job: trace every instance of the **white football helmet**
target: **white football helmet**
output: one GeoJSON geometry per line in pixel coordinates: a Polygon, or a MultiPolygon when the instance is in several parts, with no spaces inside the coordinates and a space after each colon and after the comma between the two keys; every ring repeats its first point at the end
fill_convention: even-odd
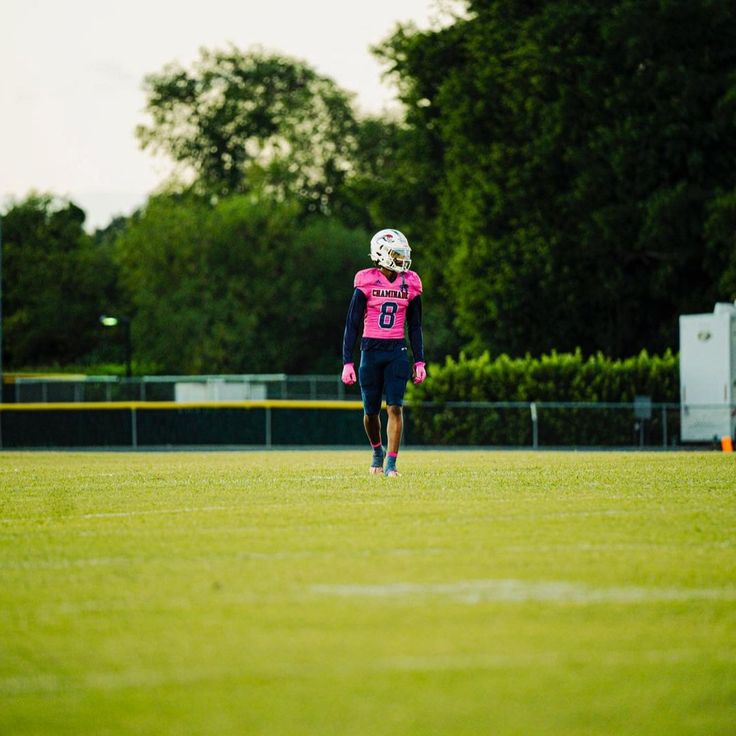
{"type": "Polygon", "coordinates": [[[411,249],[406,238],[400,231],[393,229],[382,229],[372,237],[370,257],[379,267],[383,267],[395,272],[399,273],[408,271],[411,265],[411,249]]]}

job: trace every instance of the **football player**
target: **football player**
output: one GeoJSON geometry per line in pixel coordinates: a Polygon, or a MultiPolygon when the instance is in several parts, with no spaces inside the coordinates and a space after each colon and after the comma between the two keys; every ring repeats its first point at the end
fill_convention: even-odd
{"type": "Polygon", "coordinates": [[[411,270],[411,249],[405,236],[396,229],[382,229],[374,235],[370,244],[370,257],[375,266],[360,271],[355,275],[353,296],[348,310],[343,339],[343,362],[342,381],[349,386],[359,380],[364,410],[364,427],[373,450],[369,473],[391,477],[399,475],[396,465],[403,427],[402,407],[407,381],[411,378],[417,385],[426,379],[423,342],[421,297],[422,283],[418,274],[411,270]],[[385,393],[388,417],[386,454],[381,437],[380,406],[385,393]],[[357,378],[353,359],[353,349],[360,334],[360,363],[357,378]],[[405,340],[406,325],[413,361],[411,367],[405,340]]]}

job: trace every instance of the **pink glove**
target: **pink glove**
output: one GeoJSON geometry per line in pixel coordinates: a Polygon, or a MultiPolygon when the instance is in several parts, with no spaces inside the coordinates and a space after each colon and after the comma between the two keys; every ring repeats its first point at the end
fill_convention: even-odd
{"type": "Polygon", "coordinates": [[[341,378],[344,384],[349,385],[355,384],[357,379],[355,371],[354,363],[348,363],[344,365],[341,378]]]}
{"type": "Polygon", "coordinates": [[[425,362],[420,362],[414,363],[414,375],[413,380],[414,384],[420,384],[426,379],[427,375],[425,366],[425,362]]]}

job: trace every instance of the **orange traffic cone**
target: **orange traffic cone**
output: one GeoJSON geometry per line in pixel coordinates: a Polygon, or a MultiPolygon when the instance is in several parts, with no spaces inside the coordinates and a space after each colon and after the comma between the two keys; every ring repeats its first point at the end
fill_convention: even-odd
{"type": "Polygon", "coordinates": [[[732,440],[730,436],[725,436],[721,438],[721,448],[724,453],[729,453],[733,452],[733,444],[732,440]]]}

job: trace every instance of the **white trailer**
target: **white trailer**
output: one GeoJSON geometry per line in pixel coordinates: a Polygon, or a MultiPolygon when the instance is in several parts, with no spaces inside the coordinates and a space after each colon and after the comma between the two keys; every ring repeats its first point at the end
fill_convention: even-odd
{"type": "Polygon", "coordinates": [[[683,315],[679,317],[680,356],[681,439],[685,442],[717,441],[724,437],[733,437],[736,426],[736,303],[716,303],[713,313],[683,315]]]}

